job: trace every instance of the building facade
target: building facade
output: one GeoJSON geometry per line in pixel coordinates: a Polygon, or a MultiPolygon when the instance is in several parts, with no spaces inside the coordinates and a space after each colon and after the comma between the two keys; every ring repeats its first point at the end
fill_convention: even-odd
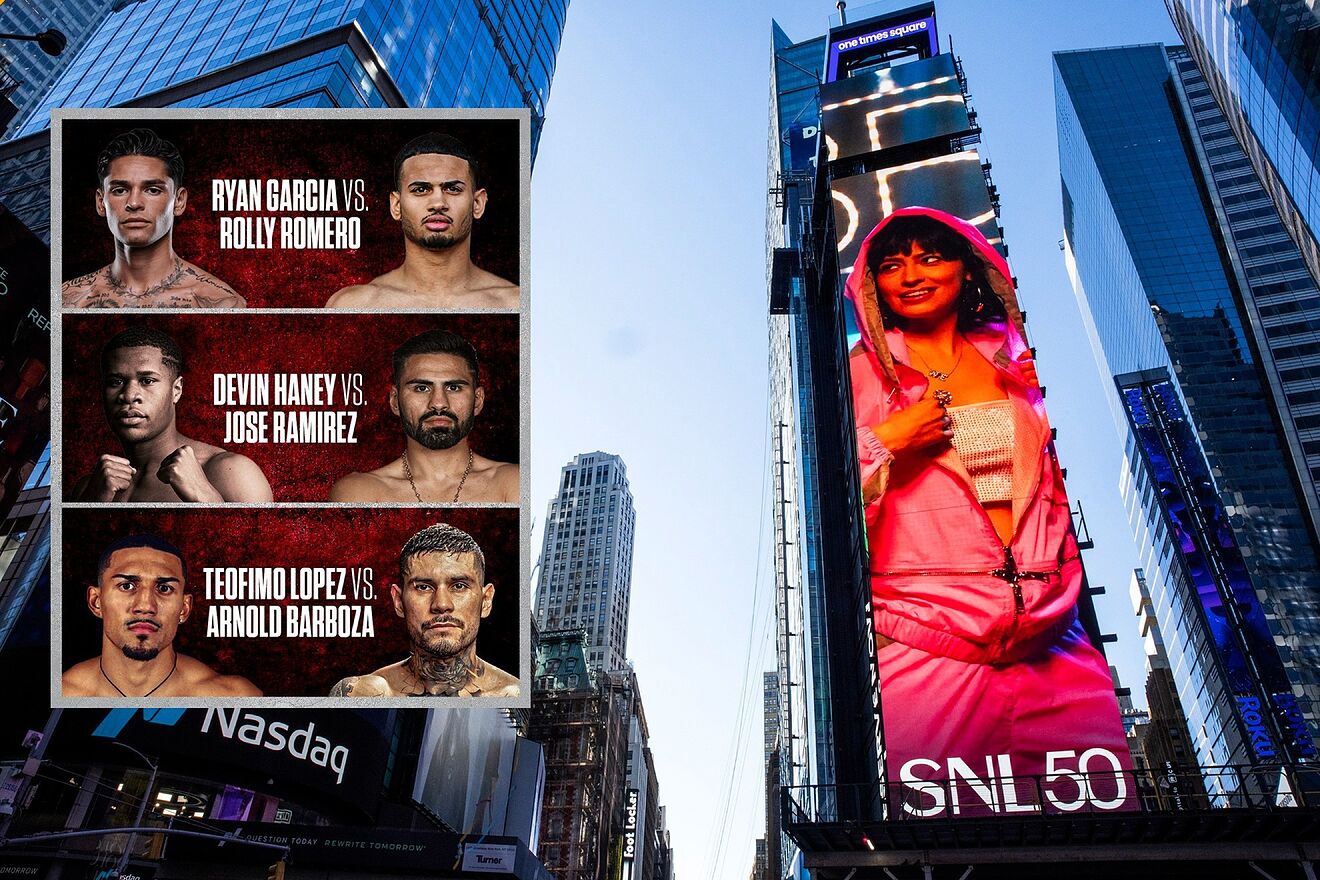
{"type": "MultiPolygon", "coordinates": [[[[1313,479],[1305,463],[1306,411],[1289,405],[1280,367],[1297,363],[1297,334],[1306,334],[1306,311],[1292,299],[1314,289],[1296,249],[1282,228],[1186,52],[1149,45],[1055,54],[1055,75],[1067,262],[1099,367],[1116,385],[1110,402],[1129,465],[1122,482],[1155,617],[1161,622],[1173,678],[1201,766],[1303,760],[1316,756],[1312,739],[1320,641],[1320,576],[1314,542],[1313,479]]],[[[1211,795],[1232,790],[1233,779],[1207,779],[1211,795]]]]}
{"type": "Polygon", "coordinates": [[[1144,572],[1138,568],[1134,573],[1130,588],[1146,656],[1146,672],[1145,692],[1148,711],[1130,734],[1134,763],[1145,779],[1151,782],[1151,799],[1163,809],[1176,810],[1207,805],[1204,781],[1198,770],[1197,758],[1158,620],[1144,572]]]}
{"type": "Polygon", "coordinates": [[[50,56],[34,42],[6,40],[0,42],[0,56],[7,62],[5,69],[18,85],[8,96],[17,111],[16,118],[25,117],[62,69],[80,50],[90,36],[115,6],[123,4],[124,0],[71,0],[59,3],[45,3],[34,0],[12,0],[0,8],[0,32],[33,35],[54,28],[68,39],[64,51],[58,56],[50,56]]]}
{"type": "Polygon", "coordinates": [[[1320,278],[1320,251],[1314,230],[1320,229],[1320,140],[1320,9],[1305,0],[1229,0],[1165,0],[1173,22],[1260,181],[1274,203],[1283,224],[1315,276],[1320,278]]]}
{"type": "Polygon", "coordinates": [[[580,454],[563,467],[557,496],[549,502],[535,596],[535,621],[542,630],[583,629],[588,635],[587,662],[597,672],[625,669],[631,583],[635,513],[624,462],[620,457],[601,452],[580,454]]]}
{"type": "Polygon", "coordinates": [[[233,0],[140,0],[119,3],[39,100],[9,128],[10,142],[0,149],[0,191],[4,202],[34,233],[47,234],[49,222],[49,142],[45,136],[52,109],[63,107],[434,107],[527,107],[531,110],[533,153],[538,141],[568,5],[566,0],[521,0],[509,3],[474,0],[448,4],[370,0],[334,3],[323,0],[263,0],[252,4],[233,0]]]}
{"type": "Polygon", "coordinates": [[[629,790],[628,760],[636,680],[629,670],[597,672],[588,661],[588,639],[582,630],[543,631],[537,649],[533,694],[528,736],[543,746],[546,756],[546,783],[540,839],[540,856],[543,864],[557,880],[607,880],[613,860],[621,863],[629,790]]]}
{"type": "MultiPolygon", "coordinates": [[[[775,531],[776,674],[779,773],[785,785],[804,786],[834,782],[834,760],[829,678],[825,671],[828,645],[824,622],[824,577],[819,547],[799,536],[820,531],[828,513],[821,507],[818,477],[820,458],[814,420],[814,363],[811,355],[806,282],[800,268],[801,254],[812,250],[811,221],[816,171],[815,135],[820,121],[819,89],[824,77],[825,36],[794,43],[776,22],[772,24],[771,115],[769,122],[766,223],[767,275],[771,290],[769,311],[770,391],[773,461],[772,517],[775,531]]],[[[767,853],[775,843],[767,838],[767,853]]]]}

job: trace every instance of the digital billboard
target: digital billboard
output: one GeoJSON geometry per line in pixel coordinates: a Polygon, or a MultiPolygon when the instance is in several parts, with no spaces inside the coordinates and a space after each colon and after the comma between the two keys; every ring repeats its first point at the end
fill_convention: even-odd
{"type": "MultiPolygon", "coordinates": [[[[841,279],[857,339],[849,339],[849,372],[867,547],[888,817],[898,819],[1134,810],[1140,805],[1114,687],[1105,658],[1085,633],[1079,614],[1084,576],[1063,478],[979,156],[973,151],[942,153],[937,144],[926,158],[831,182],[841,279]]],[[[823,137],[861,125],[866,108],[858,104],[833,111],[823,137]]]]}
{"type": "Polygon", "coordinates": [[[1202,618],[1212,637],[1217,663],[1225,674],[1244,741],[1248,743],[1255,761],[1261,764],[1306,763],[1314,761],[1318,752],[1245,564],[1194,429],[1168,376],[1119,387],[1121,397],[1143,460],[1149,471],[1175,548],[1196,591],[1202,618]]]}
{"type": "Polygon", "coordinates": [[[889,60],[914,55],[929,57],[939,53],[934,6],[931,2],[898,11],[888,16],[871,18],[832,29],[829,38],[826,74],[826,83],[847,78],[889,60]]]}
{"type": "Polygon", "coordinates": [[[412,796],[461,833],[480,835],[507,835],[522,839],[531,849],[536,849],[545,772],[542,746],[519,736],[503,712],[442,709],[429,713],[420,751],[412,796]]]}
{"type": "Polygon", "coordinates": [[[295,704],[301,706],[415,705],[418,696],[524,708],[529,700],[528,398],[530,117],[526,111],[153,110],[149,117],[122,110],[57,110],[52,127],[55,312],[53,522],[52,695],[55,706],[295,704]]]}
{"type": "Polygon", "coordinates": [[[840,267],[845,275],[851,271],[866,235],[884,218],[898,208],[920,205],[939,208],[968,221],[993,245],[1002,248],[1002,238],[986,186],[979,153],[973,149],[914,161],[855,176],[833,179],[831,183],[840,267]]]}
{"type": "Polygon", "coordinates": [[[0,520],[6,515],[39,462],[49,440],[51,424],[51,393],[50,370],[51,335],[49,253],[45,245],[28,231],[12,214],[0,207],[0,520]]]}
{"type": "MultiPolygon", "coordinates": [[[[62,713],[45,753],[57,762],[124,761],[124,751],[113,744],[120,743],[156,755],[163,773],[228,780],[237,791],[270,790],[311,797],[326,814],[340,811],[358,818],[372,816],[385,788],[388,740],[383,713],[224,709],[117,709],[62,713]]],[[[208,820],[260,820],[247,810],[251,799],[217,798],[205,805],[208,820]]]]}
{"type": "Polygon", "coordinates": [[[826,148],[829,161],[839,160],[941,137],[952,137],[968,133],[972,127],[952,56],[945,54],[918,61],[823,84],[820,91],[822,129],[826,132],[826,148]]]}

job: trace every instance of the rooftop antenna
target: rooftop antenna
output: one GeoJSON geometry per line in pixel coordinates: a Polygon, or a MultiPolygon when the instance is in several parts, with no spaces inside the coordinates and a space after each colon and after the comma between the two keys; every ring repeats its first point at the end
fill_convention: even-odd
{"type": "Polygon", "coordinates": [[[846,25],[846,9],[847,5],[846,0],[839,0],[836,3],[836,7],[839,13],[841,25],[846,25]]]}

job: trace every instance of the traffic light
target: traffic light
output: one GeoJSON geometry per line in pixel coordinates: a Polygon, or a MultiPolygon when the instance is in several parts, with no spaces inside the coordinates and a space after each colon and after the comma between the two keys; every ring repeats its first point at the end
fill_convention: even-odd
{"type": "Polygon", "coordinates": [[[266,880],[285,880],[285,875],[287,864],[283,859],[269,866],[266,880]]]}

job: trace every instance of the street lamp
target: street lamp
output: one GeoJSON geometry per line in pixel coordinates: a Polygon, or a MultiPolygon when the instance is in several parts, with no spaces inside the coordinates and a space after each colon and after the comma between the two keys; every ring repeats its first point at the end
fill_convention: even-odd
{"type": "MultiPolygon", "coordinates": [[[[141,797],[136,816],[132,824],[135,828],[141,826],[148,801],[154,791],[158,768],[158,764],[136,749],[115,739],[112,744],[122,747],[132,752],[146,764],[152,770],[146,789],[141,797]]],[[[136,840],[136,832],[131,832],[117,862],[115,880],[119,880],[126,869],[136,840]]]]}
{"type": "Polygon", "coordinates": [[[0,33],[0,39],[8,39],[37,42],[44,53],[51,56],[59,56],[67,46],[68,41],[66,35],[57,29],[51,28],[34,35],[7,33],[0,33]]]}

